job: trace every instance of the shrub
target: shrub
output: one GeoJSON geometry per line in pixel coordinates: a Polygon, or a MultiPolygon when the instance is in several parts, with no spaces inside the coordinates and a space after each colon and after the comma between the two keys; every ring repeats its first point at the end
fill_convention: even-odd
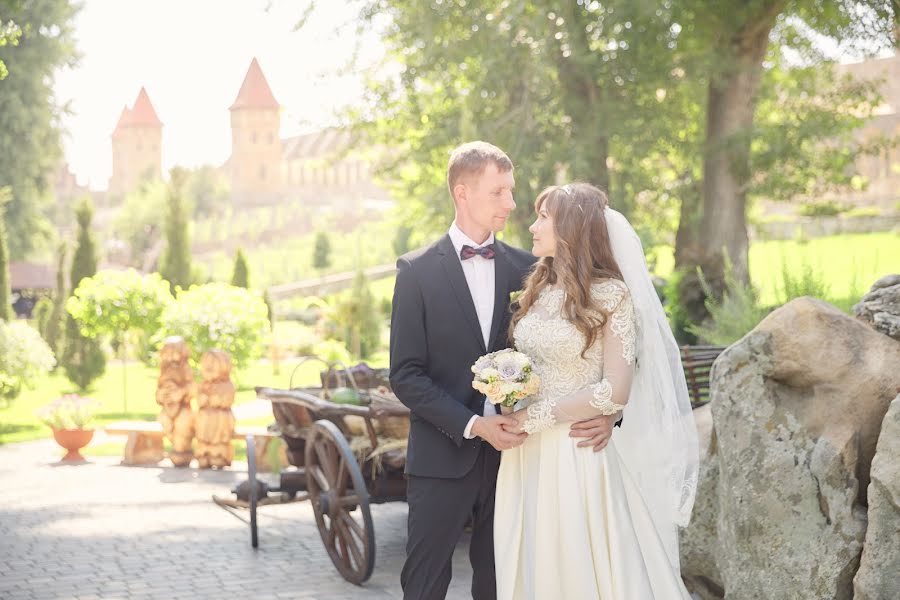
{"type": "Polygon", "coordinates": [[[162,319],[163,325],[156,341],[160,343],[165,336],[182,336],[191,348],[193,361],[195,366],[204,352],[211,349],[219,349],[229,353],[236,368],[240,370],[262,354],[262,342],[268,330],[267,308],[260,296],[245,289],[218,283],[194,286],[178,294],[178,298],[165,309],[162,319]]]}
{"type": "Polygon", "coordinates": [[[828,200],[829,201],[808,202],[801,204],[798,213],[803,216],[815,217],[832,216],[836,216],[847,211],[850,207],[847,205],[836,201],[828,200]]]}
{"type": "Polygon", "coordinates": [[[784,304],[796,298],[809,296],[824,300],[828,299],[829,287],[822,272],[813,268],[811,264],[804,260],[797,269],[793,269],[788,265],[787,260],[782,258],[781,283],[778,293],[779,304],[784,304]]]}
{"type": "Polygon", "coordinates": [[[745,283],[735,276],[731,263],[726,259],[724,274],[725,289],[722,294],[721,301],[717,299],[699,268],[698,273],[699,280],[707,297],[705,304],[711,320],[711,324],[695,324],[688,327],[689,331],[708,343],[726,346],[730,345],[748,333],[768,314],[769,310],[759,305],[759,293],[752,283],[745,283]]]}
{"type": "Polygon", "coordinates": [[[7,402],[17,397],[23,387],[30,387],[43,375],[50,371],[55,365],[55,359],[51,350],[39,333],[24,322],[15,321],[11,323],[0,322],[0,397],[5,398],[7,402]]]}

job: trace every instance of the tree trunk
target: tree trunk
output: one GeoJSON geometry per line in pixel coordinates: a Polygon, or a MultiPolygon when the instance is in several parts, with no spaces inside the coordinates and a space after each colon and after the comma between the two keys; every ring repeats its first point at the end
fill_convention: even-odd
{"type": "Polygon", "coordinates": [[[704,149],[703,212],[699,241],[702,254],[701,263],[714,271],[707,274],[711,280],[721,280],[721,266],[726,252],[733,265],[735,277],[748,282],[748,235],[746,223],[746,188],[750,175],[750,153],[751,135],[759,85],[763,70],[762,62],[768,46],[768,36],[785,2],[772,2],[758,17],[745,24],[730,41],[725,51],[731,58],[726,69],[711,75],[708,95],[706,140],[704,149]]]}

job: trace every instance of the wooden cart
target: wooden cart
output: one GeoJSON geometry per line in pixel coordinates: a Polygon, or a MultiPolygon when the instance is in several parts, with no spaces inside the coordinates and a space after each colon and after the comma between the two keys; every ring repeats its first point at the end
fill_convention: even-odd
{"type": "Polygon", "coordinates": [[[390,391],[385,374],[370,370],[355,378],[352,369],[337,370],[334,365],[325,363],[328,368],[322,375],[323,387],[282,389],[257,387],[257,397],[271,402],[277,430],[285,444],[287,458],[292,467],[280,473],[279,486],[272,487],[258,479],[254,436],[246,437],[249,479],[234,489],[237,499],[212,498],[222,507],[250,509],[251,546],[258,547],[256,511],[259,506],[309,500],[311,504],[322,541],[335,567],[347,581],[358,585],[370,578],[375,562],[375,542],[370,505],[406,499],[406,481],[403,473],[406,462],[405,438],[409,427],[409,411],[390,391]],[[343,380],[349,384],[360,398],[359,404],[342,404],[330,400],[334,387],[343,380]]]}

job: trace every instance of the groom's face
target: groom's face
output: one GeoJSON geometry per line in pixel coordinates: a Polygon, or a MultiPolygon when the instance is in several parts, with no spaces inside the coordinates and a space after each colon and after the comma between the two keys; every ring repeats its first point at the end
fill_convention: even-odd
{"type": "Polygon", "coordinates": [[[511,212],[516,206],[513,196],[515,182],[512,170],[506,171],[500,171],[495,164],[491,163],[485,167],[484,172],[478,176],[473,177],[465,184],[466,188],[462,204],[472,222],[483,229],[498,232],[503,229],[511,212]]]}

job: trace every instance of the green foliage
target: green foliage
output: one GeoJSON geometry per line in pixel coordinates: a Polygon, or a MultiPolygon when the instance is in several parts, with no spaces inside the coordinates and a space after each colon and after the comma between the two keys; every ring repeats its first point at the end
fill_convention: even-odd
{"type": "Polygon", "coordinates": [[[245,289],[218,283],[212,283],[193,287],[178,294],[177,299],[165,309],[162,319],[162,327],[157,339],[175,335],[183,337],[192,350],[192,359],[196,365],[203,352],[217,348],[229,353],[236,368],[243,369],[255,358],[261,355],[263,341],[267,328],[267,312],[265,303],[260,296],[245,289]]]}
{"type": "Polygon", "coordinates": [[[331,364],[336,364],[349,366],[351,362],[351,357],[345,345],[338,340],[328,339],[320,342],[313,347],[313,354],[319,358],[331,364]]]}
{"type": "Polygon", "coordinates": [[[79,6],[68,0],[26,1],[3,2],[0,17],[0,60],[8,71],[0,86],[0,169],[0,187],[9,186],[13,196],[7,208],[8,242],[11,260],[23,260],[34,249],[51,238],[51,230],[45,215],[51,179],[61,157],[60,133],[64,107],[55,99],[53,87],[57,70],[75,63],[74,22],[79,6]]]}
{"type": "MultiPolygon", "coordinates": [[[[21,35],[21,30],[15,22],[11,21],[4,23],[0,20],[0,47],[8,45],[16,46],[21,35]]],[[[0,81],[8,75],[8,71],[4,62],[0,59],[0,81]]]]}
{"type": "Polygon", "coordinates": [[[53,297],[52,311],[48,317],[46,327],[41,333],[56,356],[60,356],[64,342],[63,335],[65,321],[64,306],[68,293],[66,286],[65,270],[67,249],[63,241],[58,248],[56,283],[56,287],[53,297]]]}
{"type": "Polygon", "coordinates": [[[787,260],[782,259],[781,282],[779,293],[779,304],[784,304],[796,298],[808,296],[824,300],[829,299],[829,287],[823,273],[815,268],[808,262],[804,260],[799,266],[788,264],[787,260]]]}
{"type": "Polygon", "coordinates": [[[698,277],[706,295],[706,308],[713,323],[688,326],[689,331],[705,342],[717,345],[729,346],[748,333],[768,314],[769,310],[759,305],[759,293],[752,283],[746,283],[736,276],[730,262],[726,260],[724,275],[725,288],[719,300],[702,273],[698,268],[698,277]]]}
{"type": "Polygon", "coordinates": [[[688,330],[693,322],[683,299],[686,292],[682,290],[686,283],[685,276],[688,272],[681,270],[675,270],[666,282],[663,294],[665,301],[664,307],[675,338],[681,344],[692,344],[696,342],[696,336],[688,330]]]}
{"type": "Polygon", "coordinates": [[[236,254],[231,280],[231,286],[240,287],[249,289],[249,270],[246,258],[242,249],[238,247],[236,254]]]}
{"type": "Polygon", "coordinates": [[[4,208],[9,199],[9,187],[0,188],[0,320],[4,321],[8,321],[14,317],[11,302],[11,294],[9,264],[9,252],[7,242],[6,220],[4,208]]]}
{"type": "Polygon", "coordinates": [[[263,292],[262,298],[266,306],[266,312],[270,331],[274,328],[275,322],[275,313],[274,304],[269,293],[268,289],[263,292]]]}
{"type": "Polygon", "coordinates": [[[24,386],[30,386],[38,382],[40,378],[52,369],[55,363],[52,352],[39,333],[22,321],[7,323],[0,321],[0,396],[8,402],[18,396],[24,386]]]}
{"type": "Polygon", "coordinates": [[[353,356],[360,359],[366,359],[379,348],[381,323],[379,312],[379,305],[374,301],[366,278],[362,270],[358,270],[349,293],[339,300],[334,310],[333,318],[339,328],[341,337],[353,356]]]}
{"type": "Polygon", "coordinates": [[[166,246],[164,250],[160,268],[160,275],[170,283],[171,290],[174,295],[177,288],[187,289],[191,282],[191,259],[187,217],[184,205],[183,193],[186,177],[184,170],[179,168],[173,168],[170,174],[171,181],[168,188],[167,211],[165,226],[165,234],[166,246]]]}
{"type": "MultiPolygon", "coordinates": [[[[81,334],[77,322],[69,315],[66,320],[65,336],[66,342],[61,362],[69,379],[82,391],[87,389],[93,381],[102,375],[105,370],[106,359],[98,340],[86,337],[81,334]]],[[[76,247],[71,266],[70,279],[72,289],[76,289],[83,279],[94,276],[97,269],[97,260],[95,252],[95,242],[90,228],[93,215],[93,207],[90,197],[85,197],[76,205],[75,212],[78,227],[76,247]]]]}
{"type": "Polygon", "coordinates": [[[496,1],[430,3],[426,5],[413,0],[365,1],[360,27],[381,29],[387,50],[382,71],[375,68],[364,105],[352,116],[370,140],[393,149],[377,170],[388,177],[394,196],[402,203],[404,224],[429,237],[445,229],[454,211],[444,182],[450,149],[465,140],[486,139],[507,151],[515,164],[521,208],[512,214],[508,232],[513,240],[524,238],[532,216],[529,207],[538,190],[561,177],[570,180],[587,180],[609,189],[615,206],[628,212],[638,189],[653,189],[654,172],[660,168],[646,157],[663,155],[684,119],[669,119],[671,106],[657,101],[657,90],[666,89],[673,95],[682,82],[672,65],[677,34],[670,7],[623,0],[600,3],[585,3],[540,1],[510,5],[496,1]],[[384,74],[400,65],[397,77],[384,74]]]}
{"type": "Polygon", "coordinates": [[[393,249],[396,256],[399,257],[410,251],[410,240],[412,233],[412,228],[408,226],[400,226],[397,230],[393,242],[393,249]]]}
{"type": "Polygon", "coordinates": [[[317,270],[321,271],[328,268],[331,264],[331,246],[330,239],[327,232],[319,231],[316,235],[314,245],[313,258],[313,262],[312,266],[317,270]]]}
{"type": "Polygon", "coordinates": [[[125,242],[129,247],[132,266],[143,267],[146,253],[161,239],[163,226],[166,221],[166,211],[168,192],[166,184],[160,181],[151,181],[145,180],[140,183],[136,189],[126,195],[121,208],[118,212],[113,225],[116,236],[125,242]]]}
{"type": "Polygon", "coordinates": [[[185,169],[185,194],[192,207],[191,213],[195,218],[206,217],[222,214],[227,206],[227,202],[230,194],[229,184],[221,170],[211,166],[206,165],[193,169],[185,169]]]}
{"type": "Polygon", "coordinates": [[[36,326],[37,330],[43,339],[46,341],[47,337],[46,333],[50,315],[53,309],[53,302],[50,297],[42,296],[35,304],[32,313],[36,326]]]}
{"type": "Polygon", "coordinates": [[[846,204],[835,201],[820,201],[816,202],[809,202],[801,204],[798,213],[803,216],[813,217],[832,216],[836,216],[845,212],[850,208],[846,204]]]}
{"type": "Polygon", "coordinates": [[[163,311],[173,300],[167,283],[156,273],[142,275],[133,269],[121,270],[104,270],[91,277],[83,279],[66,303],[66,310],[78,323],[81,334],[87,337],[108,336],[121,340],[129,332],[155,333],[160,328],[163,311]]]}

